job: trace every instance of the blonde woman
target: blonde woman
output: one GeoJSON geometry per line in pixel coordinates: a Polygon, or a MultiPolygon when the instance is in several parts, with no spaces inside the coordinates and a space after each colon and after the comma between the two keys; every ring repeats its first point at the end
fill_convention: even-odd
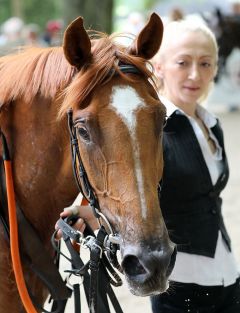
{"type": "Polygon", "coordinates": [[[203,24],[184,21],[172,22],[165,27],[163,41],[159,52],[154,61],[155,70],[159,80],[159,92],[162,102],[166,105],[167,119],[163,137],[164,157],[164,169],[163,178],[160,184],[160,201],[162,210],[171,239],[177,244],[178,250],[175,267],[171,276],[172,285],[168,292],[151,298],[153,313],[201,313],[205,312],[232,313],[240,312],[240,298],[239,275],[234,257],[231,248],[230,238],[225,227],[221,211],[222,201],[220,195],[228,180],[229,172],[227,160],[224,148],[223,135],[218,119],[205,109],[201,104],[202,99],[206,97],[212,84],[217,71],[218,51],[216,40],[212,32],[203,24]]]}

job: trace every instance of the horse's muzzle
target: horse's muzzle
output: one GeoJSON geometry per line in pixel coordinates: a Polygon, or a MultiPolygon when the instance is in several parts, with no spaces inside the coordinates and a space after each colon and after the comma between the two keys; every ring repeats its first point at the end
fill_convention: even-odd
{"type": "Polygon", "coordinates": [[[175,263],[176,255],[176,245],[170,242],[164,245],[159,243],[155,250],[152,249],[152,245],[142,244],[138,246],[129,245],[124,247],[122,251],[122,267],[128,283],[131,292],[138,296],[146,296],[158,294],[163,292],[167,290],[168,286],[168,278],[171,273],[175,263]]]}

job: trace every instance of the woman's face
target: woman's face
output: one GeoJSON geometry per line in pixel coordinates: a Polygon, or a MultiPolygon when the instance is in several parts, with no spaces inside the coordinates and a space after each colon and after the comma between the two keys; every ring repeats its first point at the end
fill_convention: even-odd
{"type": "Polygon", "coordinates": [[[216,71],[216,51],[214,46],[210,39],[205,34],[200,31],[191,32],[187,31],[177,36],[172,38],[164,52],[164,55],[158,69],[158,73],[163,80],[164,88],[164,95],[176,105],[180,107],[188,105],[196,105],[197,100],[205,94],[207,93],[210,83],[213,79],[216,71]]]}

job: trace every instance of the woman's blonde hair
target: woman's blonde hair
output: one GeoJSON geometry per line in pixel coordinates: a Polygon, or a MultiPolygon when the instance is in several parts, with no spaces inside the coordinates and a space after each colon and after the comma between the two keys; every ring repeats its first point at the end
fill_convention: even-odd
{"type": "MultiPolygon", "coordinates": [[[[164,26],[163,38],[161,46],[158,52],[152,60],[153,66],[157,67],[158,64],[161,64],[167,56],[165,53],[168,48],[169,42],[173,41],[179,33],[192,32],[200,32],[206,36],[212,44],[214,48],[215,52],[215,71],[214,75],[216,75],[218,67],[217,65],[218,61],[218,46],[215,35],[207,25],[203,22],[198,21],[194,22],[193,20],[182,20],[170,22],[164,26]]],[[[160,93],[162,93],[164,88],[164,83],[162,77],[157,77],[157,81],[156,83],[160,93]]],[[[206,93],[200,98],[200,101],[203,101],[207,96],[213,84],[210,85],[206,93]]]]}

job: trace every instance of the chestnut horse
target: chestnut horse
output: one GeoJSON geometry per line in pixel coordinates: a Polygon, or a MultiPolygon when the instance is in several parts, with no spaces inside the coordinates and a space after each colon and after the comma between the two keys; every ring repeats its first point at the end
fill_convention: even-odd
{"type": "MultiPolygon", "coordinates": [[[[50,238],[60,212],[72,203],[78,193],[72,172],[66,114],[69,108],[73,108],[73,121],[76,127],[82,160],[92,187],[99,201],[100,209],[121,239],[122,267],[130,289],[136,295],[144,296],[164,292],[168,286],[168,277],[173,266],[174,244],[170,241],[161,213],[157,191],[157,187],[162,175],[163,166],[161,137],[165,114],[165,109],[158,97],[154,87],[153,74],[147,61],[153,57],[160,47],[163,29],[161,19],[153,12],[148,22],[134,41],[131,46],[127,48],[117,43],[113,36],[102,35],[91,39],[83,26],[83,18],[78,18],[69,25],[65,33],[63,47],[26,49],[20,53],[2,57],[0,61],[0,126],[7,139],[12,160],[16,199],[26,218],[37,232],[42,242],[51,255],[50,238]],[[136,70],[132,73],[122,73],[119,67],[123,64],[131,64],[136,70]]],[[[8,243],[5,239],[3,227],[0,222],[1,247],[0,256],[0,312],[24,312],[18,294],[12,269],[8,243]]],[[[42,303],[47,292],[23,261],[25,277],[27,283],[38,302],[42,303]]]]}

